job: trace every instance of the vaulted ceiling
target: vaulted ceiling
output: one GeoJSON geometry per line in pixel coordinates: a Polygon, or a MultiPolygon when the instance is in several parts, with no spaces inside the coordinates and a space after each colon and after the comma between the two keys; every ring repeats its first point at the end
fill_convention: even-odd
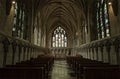
{"type": "Polygon", "coordinates": [[[47,29],[47,32],[50,33],[58,26],[60,25],[61,26],[66,30],[69,35],[74,34],[84,26],[86,22],[87,13],[88,6],[91,2],[93,0],[33,0],[34,4],[34,8],[35,16],[38,16],[42,24],[41,26],[47,29]]]}

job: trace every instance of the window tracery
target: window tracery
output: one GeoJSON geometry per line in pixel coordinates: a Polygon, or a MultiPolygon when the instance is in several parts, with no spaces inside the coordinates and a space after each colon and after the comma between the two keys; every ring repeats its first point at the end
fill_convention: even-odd
{"type": "Polygon", "coordinates": [[[105,37],[109,37],[110,35],[110,27],[109,20],[108,9],[108,5],[106,0],[99,0],[97,3],[97,9],[96,16],[97,24],[95,25],[97,25],[98,39],[105,38],[105,37]]]}
{"type": "Polygon", "coordinates": [[[59,26],[58,28],[54,30],[52,38],[52,47],[67,47],[67,38],[65,30],[61,27],[59,26]]]}

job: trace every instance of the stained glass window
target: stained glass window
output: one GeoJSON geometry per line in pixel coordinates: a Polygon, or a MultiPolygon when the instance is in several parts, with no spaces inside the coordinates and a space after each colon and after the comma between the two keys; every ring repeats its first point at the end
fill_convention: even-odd
{"type": "Polygon", "coordinates": [[[24,7],[23,3],[18,3],[19,1],[18,2],[16,1],[14,5],[14,23],[12,31],[12,36],[14,37],[18,37],[24,39],[26,39],[26,33],[27,29],[26,31],[27,25],[25,22],[27,22],[26,19],[27,17],[25,15],[25,10],[24,12],[25,5],[24,7]],[[20,5],[21,5],[21,6],[20,7],[20,5]]]}
{"type": "Polygon", "coordinates": [[[12,36],[17,36],[16,30],[17,28],[16,29],[17,19],[17,12],[18,6],[16,2],[14,5],[14,22],[13,20],[14,24],[12,31],[12,36]]]}
{"type": "Polygon", "coordinates": [[[95,25],[97,25],[98,39],[105,38],[105,37],[109,37],[110,35],[110,27],[108,13],[108,9],[107,5],[108,7],[107,0],[98,0],[97,4],[97,8],[96,12],[97,10],[96,15],[97,24],[95,25]]]}
{"type": "Polygon", "coordinates": [[[52,40],[52,47],[67,47],[67,38],[65,30],[61,27],[60,26],[56,28],[53,33],[52,40]]]}

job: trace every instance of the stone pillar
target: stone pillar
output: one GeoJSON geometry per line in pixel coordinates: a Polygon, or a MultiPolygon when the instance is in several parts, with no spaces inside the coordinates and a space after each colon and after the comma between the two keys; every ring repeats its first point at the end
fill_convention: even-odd
{"type": "Polygon", "coordinates": [[[16,62],[19,62],[19,49],[17,44],[16,49],[14,61],[14,64],[16,64],[16,62]]]}
{"type": "Polygon", "coordinates": [[[110,53],[111,51],[110,55],[110,59],[111,59],[110,63],[113,64],[117,64],[117,56],[115,51],[114,50],[114,46],[111,46],[111,50],[110,53]]]}
{"type": "MultiPolygon", "coordinates": [[[[9,52],[7,54],[7,59],[6,64],[8,65],[12,65],[12,53],[13,55],[12,51],[13,53],[12,46],[11,44],[9,47],[9,52]]],[[[0,53],[0,55],[1,55],[1,54],[0,53]]]]}
{"type": "Polygon", "coordinates": [[[0,67],[3,67],[3,62],[4,52],[3,45],[0,41],[0,67]]]}

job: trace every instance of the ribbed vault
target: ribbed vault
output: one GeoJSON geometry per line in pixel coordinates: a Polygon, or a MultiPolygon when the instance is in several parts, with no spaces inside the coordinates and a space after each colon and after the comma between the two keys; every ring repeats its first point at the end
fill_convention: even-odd
{"type": "Polygon", "coordinates": [[[87,12],[88,2],[89,4],[88,0],[36,0],[35,5],[34,3],[35,8],[34,13],[35,11],[35,16],[37,16],[40,22],[38,23],[42,23],[37,27],[39,27],[43,30],[41,31],[45,31],[47,40],[50,40],[47,38],[49,38],[56,27],[60,25],[61,27],[65,29],[66,32],[70,38],[75,38],[76,33],[80,33],[82,29],[82,27],[84,27],[87,20],[86,21],[87,14],[86,14],[87,12]]]}

